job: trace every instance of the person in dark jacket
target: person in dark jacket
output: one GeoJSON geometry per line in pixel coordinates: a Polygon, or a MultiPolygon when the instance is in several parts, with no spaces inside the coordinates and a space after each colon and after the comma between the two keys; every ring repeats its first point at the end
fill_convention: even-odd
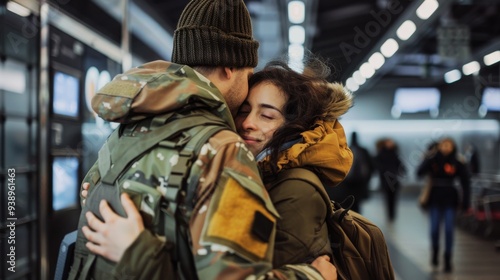
{"type": "Polygon", "coordinates": [[[465,157],[472,177],[473,176],[478,174],[481,172],[480,163],[480,158],[478,150],[476,146],[472,143],[468,143],[466,146],[465,153],[465,157]]]}
{"type": "Polygon", "coordinates": [[[327,188],[327,192],[331,199],[340,202],[347,201],[342,205],[344,205],[351,201],[350,209],[359,213],[361,213],[361,203],[369,197],[369,183],[375,170],[373,159],[368,150],[358,143],[358,136],[357,132],[352,132],[351,137],[351,142],[349,146],[353,154],[353,163],[346,178],[337,187],[333,188],[331,187],[327,188]],[[346,200],[351,194],[355,198],[352,200],[346,200]]]}
{"type": "Polygon", "coordinates": [[[426,175],[430,176],[431,187],[428,204],[431,225],[432,257],[432,265],[437,267],[438,263],[440,229],[440,225],[443,221],[445,225],[445,245],[444,258],[445,264],[444,269],[446,273],[452,270],[451,260],[453,251],[454,237],[454,223],[458,208],[463,211],[468,210],[470,203],[470,176],[467,167],[457,156],[457,148],[453,138],[444,138],[438,144],[437,152],[426,157],[418,168],[417,174],[420,178],[426,175]],[[461,186],[461,193],[455,186],[455,182],[458,178],[461,186]]]}
{"type": "Polygon", "coordinates": [[[400,177],[406,173],[406,169],[403,163],[399,158],[398,147],[394,140],[388,138],[381,140],[378,146],[378,152],[375,158],[376,166],[378,170],[379,174],[380,185],[386,199],[387,218],[392,222],[396,217],[396,205],[399,191],[401,190],[400,177]]]}

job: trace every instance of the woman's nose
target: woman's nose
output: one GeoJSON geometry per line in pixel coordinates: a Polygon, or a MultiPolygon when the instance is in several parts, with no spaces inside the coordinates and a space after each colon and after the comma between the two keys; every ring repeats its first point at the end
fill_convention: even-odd
{"type": "Polygon", "coordinates": [[[246,130],[255,130],[256,128],[255,122],[252,116],[250,114],[243,120],[242,125],[242,127],[246,130]]]}

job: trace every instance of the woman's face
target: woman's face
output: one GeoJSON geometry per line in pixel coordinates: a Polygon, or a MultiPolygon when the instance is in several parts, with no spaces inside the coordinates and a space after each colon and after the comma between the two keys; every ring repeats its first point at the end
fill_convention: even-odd
{"type": "Polygon", "coordinates": [[[247,98],[240,108],[235,118],[235,122],[238,133],[242,137],[250,151],[255,155],[262,151],[264,147],[271,139],[276,130],[285,123],[285,118],[282,112],[287,101],[285,94],[280,91],[278,87],[270,83],[265,82],[254,85],[250,90],[247,98]]]}
{"type": "Polygon", "coordinates": [[[439,145],[439,151],[445,156],[451,154],[454,148],[454,144],[450,140],[446,140],[446,139],[442,141],[441,142],[439,145]]]}

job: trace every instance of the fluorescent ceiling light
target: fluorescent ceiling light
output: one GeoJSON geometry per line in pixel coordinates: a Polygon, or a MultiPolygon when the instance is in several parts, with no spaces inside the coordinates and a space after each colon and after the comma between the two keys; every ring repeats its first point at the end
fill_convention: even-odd
{"type": "Polygon", "coordinates": [[[358,85],[362,85],[366,82],[366,78],[362,76],[359,70],[358,70],[354,72],[352,78],[353,76],[353,78],[358,85]]]}
{"type": "Polygon", "coordinates": [[[6,6],[8,10],[22,17],[26,17],[30,15],[31,13],[29,9],[15,2],[11,1],[9,1],[6,6]]]}
{"type": "Polygon", "coordinates": [[[480,64],[476,61],[473,61],[468,63],[464,65],[463,64],[462,71],[465,76],[466,75],[470,75],[479,72],[480,68],[480,64]]]}
{"type": "Polygon", "coordinates": [[[304,57],[304,49],[303,45],[299,44],[290,44],[288,49],[288,53],[290,60],[297,61],[302,61],[304,57]]]}
{"type": "Polygon", "coordinates": [[[379,52],[374,52],[376,53],[372,54],[368,60],[368,61],[372,67],[376,70],[380,69],[380,67],[382,67],[385,62],[385,59],[383,55],[379,52]]]}
{"type": "Polygon", "coordinates": [[[300,24],[304,22],[305,16],[305,7],[304,2],[300,1],[292,1],[288,3],[288,17],[290,22],[294,24],[300,24]]]}
{"type": "Polygon", "coordinates": [[[351,77],[352,78],[348,78],[346,82],[346,87],[352,92],[357,91],[359,89],[359,85],[355,82],[353,78],[351,77]]]}
{"type": "Polygon", "coordinates": [[[437,9],[439,6],[439,5],[438,1],[434,0],[424,0],[424,2],[417,8],[416,13],[419,18],[423,20],[425,20],[429,18],[437,9]]]}
{"type": "Polygon", "coordinates": [[[397,41],[391,38],[390,38],[386,40],[381,47],[381,52],[384,56],[388,58],[392,56],[399,48],[397,41]]]}
{"type": "Polygon", "coordinates": [[[362,64],[359,71],[360,71],[360,74],[367,79],[371,78],[374,74],[375,73],[375,69],[368,63],[366,62],[362,64]]]}
{"type": "Polygon", "coordinates": [[[288,62],[288,66],[293,70],[298,73],[303,73],[304,67],[304,63],[301,61],[297,61],[291,60],[288,62]]]}
{"type": "Polygon", "coordinates": [[[457,81],[461,79],[461,73],[458,69],[454,69],[444,74],[444,78],[445,82],[449,84],[457,81]]]}
{"type": "Polygon", "coordinates": [[[496,63],[500,61],[500,51],[497,50],[489,54],[484,56],[483,60],[484,60],[485,65],[489,66],[496,63]]]}
{"type": "Polygon", "coordinates": [[[298,25],[294,25],[289,28],[289,42],[292,44],[304,44],[305,40],[305,30],[303,26],[298,25]]]}
{"type": "Polygon", "coordinates": [[[416,30],[416,26],[414,22],[410,20],[406,20],[397,30],[397,35],[400,39],[404,41],[410,38],[416,30]]]}

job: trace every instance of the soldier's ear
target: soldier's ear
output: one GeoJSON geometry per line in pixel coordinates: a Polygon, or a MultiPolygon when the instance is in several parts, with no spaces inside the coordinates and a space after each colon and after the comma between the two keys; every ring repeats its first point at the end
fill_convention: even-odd
{"type": "Polygon", "coordinates": [[[234,72],[236,69],[232,67],[223,67],[223,74],[225,79],[229,80],[233,77],[234,73],[234,72]]]}

